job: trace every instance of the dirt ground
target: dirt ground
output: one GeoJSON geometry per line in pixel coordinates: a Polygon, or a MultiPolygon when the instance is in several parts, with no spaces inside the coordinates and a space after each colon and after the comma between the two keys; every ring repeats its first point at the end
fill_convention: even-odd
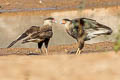
{"type": "Polygon", "coordinates": [[[16,48],[4,49],[6,48],[0,49],[0,80],[119,80],[120,78],[120,68],[119,70],[120,64],[120,52],[116,53],[113,50],[114,43],[112,42],[99,42],[101,43],[87,44],[86,44],[83,50],[83,53],[79,55],[69,54],[68,55],[65,49],[70,50],[74,50],[78,47],[77,46],[76,44],[66,45],[53,46],[49,46],[49,55],[45,55],[45,54],[38,55],[38,52],[35,52],[36,49],[26,48],[16,48]]]}
{"type": "MultiPolygon", "coordinates": [[[[46,55],[45,52],[45,48],[43,48],[44,53],[43,51],[43,53],[39,53],[39,50],[36,48],[13,48],[5,49],[7,48],[2,48],[0,49],[0,53],[1,57],[3,55],[37,55],[41,54],[42,55],[46,55]]],[[[99,43],[89,44],[85,44],[85,46],[82,53],[84,54],[91,53],[97,53],[109,51],[113,51],[113,48],[115,43],[111,42],[101,42],[99,43]]],[[[48,53],[49,55],[53,55],[58,54],[56,55],[65,54],[75,54],[75,52],[77,48],[77,44],[73,44],[69,45],[63,45],[53,46],[49,46],[48,53]]]]}
{"type": "Polygon", "coordinates": [[[58,55],[40,56],[33,55],[31,56],[21,56],[17,55],[7,56],[1,56],[0,59],[0,80],[119,80],[120,78],[120,58],[120,54],[112,51],[105,52],[107,53],[102,52],[98,54],[88,53],[90,54],[82,54],[78,56],[74,55],[58,55]]]}

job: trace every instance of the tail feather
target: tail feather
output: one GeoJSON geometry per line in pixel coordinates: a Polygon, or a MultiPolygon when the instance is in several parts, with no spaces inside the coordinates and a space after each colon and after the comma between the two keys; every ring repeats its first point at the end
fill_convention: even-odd
{"type": "Polygon", "coordinates": [[[12,42],[7,48],[9,48],[13,46],[18,40],[16,40],[12,42]]]}
{"type": "Polygon", "coordinates": [[[108,30],[107,35],[111,35],[113,31],[111,28],[108,28],[108,30]]]}
{"type": "Polygon", "coordinates": [[[24,33],[16,40],[20,40],[28,36],[26,33],[24,33]]]}
{"type": "Polygon", "coordinates": [[[104,28],[104,29],[108,31],[102,34],[106,35],[111,35],[113,31],[111,28],[102,24],[98,24],[100,23],[96,24],[100,27],[98,28],[104,28]]]}
{"type": "Polygon", "coordinates": [[[112,29],[111,28],[106,26],[102,24],[98,24],[100,23],[96,24],[96,28],[95,26],[96,29],[92,29],[92,31],[87,30],[86,32],[88,33],[87,38],[86,36],[85,41],[89,40],[93,38],[96,38],[97,36],[104,35],[110,35],[112,33],[112,29]]]}
{"type": "Polygon", "coordinates": [[[7,48],[10,48],[11,47],[20,40],[28,36],[26,33],[23,33],[19,38],[11,43],[7,48]]]}

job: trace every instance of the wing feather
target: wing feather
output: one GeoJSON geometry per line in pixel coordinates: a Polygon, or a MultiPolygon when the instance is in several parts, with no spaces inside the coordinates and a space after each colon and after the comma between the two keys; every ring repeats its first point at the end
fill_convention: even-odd
{"type": "Polygon", "coordinates": [[[27,30],[21,35],[19,36],[21,37],[19,37],[11,43],[10,44],[7,48],[9,48],[13,46],[14,44],[20,40],[21,40],[32,34],[33,34],[39,31],[39,27],[37,26],[33,26],[31,27],[27,30]]]}
{"type": "Polygon", "coordinates": [[[111,34],[112,33],[112,29],[109,27],[105,25],[101,24],[97,22],[95,22],[97,21],[92,19],[86,18],[75,18],[77,19],[73,19],[73,22],[77,23],[75,24],[77,25],[81,25],[85,31],[89,31],[90,30],[94,31],[98,31],[102,29],[103,30],[108,30],[103,34],[111,34]]]}
{"type": "Polygon", "coordinates": [[[75,18],[77,19],[73,19],[72,21],[74,25],[74,26],[78,26],[79,30],[82,26],[84,28],[82,29],[86,32],[84,33],[88,33],[87,34],[86,40],[91,40],[89,39],[94,38],[100,35],[110,35],[112,33],[112,29],[109,27],[100,23],[96,22],[97,21],[92,19],[86,18],[75,18]]]}
{"type": "Polygon", "coordinates": [[[52,29],[52,27],[50,26],[43,26],[45,27],[40,27],[40,30],[37,32],[28,37],[27,39],[23,40],[22,44],[23,43],[29,42],[42,41],[47,38],[51,38],[53,34],[52,29]]]}

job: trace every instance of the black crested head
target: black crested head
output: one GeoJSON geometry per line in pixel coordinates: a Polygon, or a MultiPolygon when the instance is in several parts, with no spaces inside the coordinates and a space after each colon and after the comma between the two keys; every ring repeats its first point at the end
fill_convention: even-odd
{"type": "Polygon", "coordinates": [[[66,24],[68,22],[72,23],[71,22],[71,20],[69,19],[62,19],[61,23],[59,24],[66,24]]]}
{"type": "Polygon", "coordinates": [[[62,19],[65,21],[72,21],[69,19],[62,19]]]}
{"type": "Polygon", "coordinates": [[[43,20],[54,20],[54,18],[53,17],[49,17],[45,19],[43,20]]]}

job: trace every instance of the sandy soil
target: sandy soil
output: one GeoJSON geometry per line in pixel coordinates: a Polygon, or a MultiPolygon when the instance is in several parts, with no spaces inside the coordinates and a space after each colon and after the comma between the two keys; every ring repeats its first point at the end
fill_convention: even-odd
{"type": "MultiPolygon", "coordinates": [[[[96,53],[109,51],[113,51],[114,43],[112,42],[102,42],[98,43],[90,44],[85,44],[85,46],[82,53],[84,54],[89,53],[96,53]]],[[[0,53],[1,57],[3,55],[39,55],[40,54],[37,48],[13,48],[5,49],[7,48],[2,48],[0,49],[0,53]]],[[[48,52],[49,50],[49,55],[51,55],[58,54],[56,55],[65,54],[72,54],[73,53],[74,55],[77,48],[77,44],[73,44],[69,45],[63,45],[53,46],[49,46],[48,52]]],[[[43,48],[43,51],[45,52],[45,48],[43,48]]],[[[44,54],[45,56],[45,53],[44,53],[40,53],[43,55],[44,54]]]]}
{"type": "Polygon", "coordinates": [[[0,59],[0,79],[3,80],[119,80],[120,78],[120,58],[120,54],[112,51],[104,53],[105,52],[103,52],[99,54],[82,54],[78,56],[74,55],[59,55],[41,56],[5,56],[1,56],[0,59]]]}
{"type": "Polygon", "coordinates": [[[20,48],[0,49],[0,79],[3,80],[119,80],[120,78],[120,68],[119,70],[120,64],[120,52],[116,53],[113,50],[114,43],[112,42],[103,42],[99,43],[91,44],[86,44],[83,50],[83,53],[79,55],[69,54],[67,53],[65,49],[70,50],[74,50],[78,47],[77,46],[76,44],[66,45],[53,46],[49,46],[49,55],[45,55],[44,53],[40,55],[36,51],[36,49],[26,48],[20,48]]]}

